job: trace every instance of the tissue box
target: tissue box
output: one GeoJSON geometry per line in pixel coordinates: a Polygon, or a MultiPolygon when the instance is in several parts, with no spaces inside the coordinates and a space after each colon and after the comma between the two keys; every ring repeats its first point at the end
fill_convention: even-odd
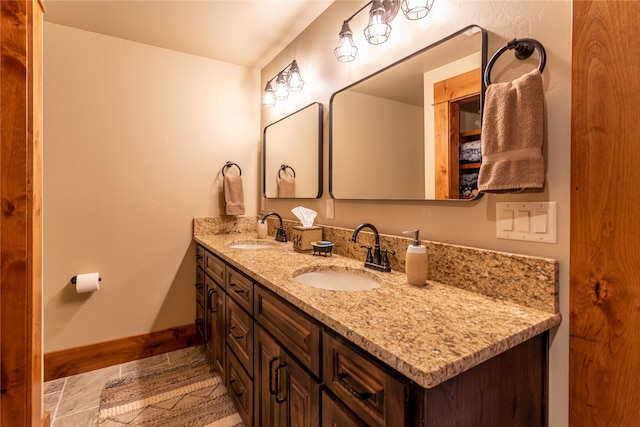
{"type": "Polygon", "coordinates": [[[293,247],[295,251],[300,252],[311,252],[313,248],[312,249],[311,241],[318,241],[322,240],[322,227],[318,226],[306,227],[298,226],[294,226],[292,232],[292,237],[293,247]]]}

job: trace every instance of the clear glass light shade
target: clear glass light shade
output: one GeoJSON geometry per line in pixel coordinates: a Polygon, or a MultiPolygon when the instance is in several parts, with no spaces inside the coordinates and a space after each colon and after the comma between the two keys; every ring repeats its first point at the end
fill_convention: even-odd
{"type": "Polygon", "coordinates": [[[292,63],[288,77],[287,81],[288,85],[290,91],[301,91],[304,85],[304,82],[301,77],[299,69],[295,60],[292,63]]]}
{"type": "Polygon", "coordinates": [[[277,78],[276,82],[275,95],[276,100],[284,100],[288,98],[289,94],[289,88],[287,83],[282,73],[280,73],[277,78]]]}
{"type": "Polygon", "coordinates": [[[414,20],[420,19],[428,15],[432,7],[434,0],[402,0],[401,4],[401,8],[403,12],[407,19],[414,20]]]}
{"type": "Polygon", "coordinates": [[[272,84],[268,83],[267,82],[262,99],[262,104],[267,107],[272,107],[275,105],[276,101],[275,95],[271,85],[272,84]]]}
{"type": "Polygon", "coordinates": [[[369,22],[363,33],[370,44],[380,44],[385,42],[388,38],[391,30],[391,26],[387,22],[385,18],[385,10],[382,4],[379,0],[374,0],[370,14],[369,22]]]}
{"type": "Polygon", "coordinates": [[[334,50],[334,53],[339,62],[348,62],[353,61],[357,53],[358,49],[354,43],[351,36],[348,36],[344,36],[340,38],[338,45],[334,50]]]}
{"type": "Polygon", "coordinates": [[[343,62],[348,62],[353,61],[357,53],[358,49],[352,39],[352,32],[347,22],[344,22],[341,30],[339,36],[340,37],[339,42],[337,46],[334,50],[334,53],[338,61],[343,62]]]}

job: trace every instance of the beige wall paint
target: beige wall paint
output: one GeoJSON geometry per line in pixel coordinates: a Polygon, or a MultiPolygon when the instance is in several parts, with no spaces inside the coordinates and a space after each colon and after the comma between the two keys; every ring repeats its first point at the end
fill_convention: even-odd
{"type": "MultiPolygon", "coordinates": [[[[320,101],[326,106],[324,158],[325,162],[324,197],[318,200],[293,201],[269,199],[260,203],[263,209],[276,211],[289,219],[296,219],[289,210],[300,204],[318,211],[317,223],[353,227],[362,222],[372,222],[383,233],[398,235],[404,230],[419,228],[424,239],[558,259],[560,267],[560,306],[564,321],[552,334],[550,355],[549,418],[551,427],[568,426],[569,213],[570,191],[570,89],[571,3],[564,1],[455,1],[437,0],[430,15],[421,21],[408,21],[400,14],[392,23],[393,29],[389,40],[383,45],[369,46],[361,36],[367,18],[365,13],[351,22],[355,41],[360,49],[354,62],[343,64],[335,60],[333,53],[342,21],[358,9],[365,1],[337,1],[262,71],[262,85],[293,59],[297,60],[306,83],[304,90],[271,109],[262,108],[261,123],[263,127],[313,101],[320,101]],[[327,197],[327,158],[329,131],[329,101],[332,93],[393,62],[469,24],[479,24],[489,32],[489,56],[512,38],[532,37],[540,41],[547,50],[547,67],[543,73],[546,104],[546,136],[547,186],[542,194],[488,195],[475,202],[413,202],[335,201],[335,220],[325,219],[325,204],[327,197]],[[539,244],[496,239],[495,203],[501,201],[533,201],[546,200],[558,202],[558,244],[539,244]]],[[[522,64],[510,54],[504,54],[496,64],[492,78],[493,82],[510,81],[537,65],[537,57],[522,64]]],[[[381,179],[387,171],[380,170],[381,179]]]]}
{"type": "Polygon", "coordinates": [[[194,319],[195,252],[192,242],[192,217],[220,215],[221,166],[229,159],[242,166],[247,214],[257,214],[259,175],[259,71],[45,22],[44,55],[44,349],[49,352],[192,323],[194,319]],[[69,281],[74,274],[99,271],[103,279],[99,293],[77,295],[69,281]]]}

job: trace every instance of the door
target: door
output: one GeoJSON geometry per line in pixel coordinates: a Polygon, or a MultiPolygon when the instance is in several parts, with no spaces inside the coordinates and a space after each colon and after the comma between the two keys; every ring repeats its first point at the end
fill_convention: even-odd
{"type": "Polygon", "coordinates": [[[640,12],[640,2],[573,1],[572,89],[571,221],[570,302],[570,425],[575,426],[639,426],[640,376],[640,327],[640,204],[635,194],[638,181],[637,166],[640,162],[640,148],[637,134],[640,123],[640,110],[636,94],[640,93],[640,58],[635,40],[628,35],[635,33],[640,12]]]}

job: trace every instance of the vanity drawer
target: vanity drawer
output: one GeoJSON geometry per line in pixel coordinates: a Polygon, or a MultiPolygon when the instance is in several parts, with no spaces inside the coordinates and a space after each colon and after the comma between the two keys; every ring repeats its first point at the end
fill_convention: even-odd
{"type": "Polygon", "coordinates": [[[392,374],[391,370],[387,368],[339,336],[323,332],[323,361],[324,365],[323,374],[325,385],[351,410],[369,425],[374,426],[405,426],[409,405],[407,404],[409,396],[409,381],[392,374]]]}
{"type": "Polygon", "coordinates": [[[254,293],[252,280],[233,267],[227,266],[226,273],[226,290],[230,297],[249,313],[253,313],[253,293],[254,293]]]}
{"type": "Polygon", "coordinates": [[[254,314],[257,322],[261,324],[277,339],[282,343],[284,347],[318,378],[320,378],[320,328],[311,318],[269,291],[259,286],[255,286],[255,301],[254,314]]]}
{"type": "Polygon", "coordinates": [[[205,250],[202,246],[198,245],[196,247],[196,263],[198,267],[203,268],[204,268],[204,262],[205,250]]]}
{"type": "Polygon", "coordinates": [[[232,298],[227,298],[227,321],[226,342],[229,348],[234,352],[240,362],[252,378],[253,375],[253,337],[254,329],[253,320],[232,298]]]}
{"type": "Polygon", "coordinates": [[[253,426],[253,383],[251,379],[244,370],[241,364],[232,352],[226,351],[227,380],[227,388],[230,396],[243,421],[245,426],[253,426]]]}
{"type": "Polygon", "coordinates": [[[207,251],[205,251],[204,256],[204,268],[205,272],[209,275],[216,281],[220,284],[224,284],[224,279],[225,263],[221,259],[207,251]]]}

